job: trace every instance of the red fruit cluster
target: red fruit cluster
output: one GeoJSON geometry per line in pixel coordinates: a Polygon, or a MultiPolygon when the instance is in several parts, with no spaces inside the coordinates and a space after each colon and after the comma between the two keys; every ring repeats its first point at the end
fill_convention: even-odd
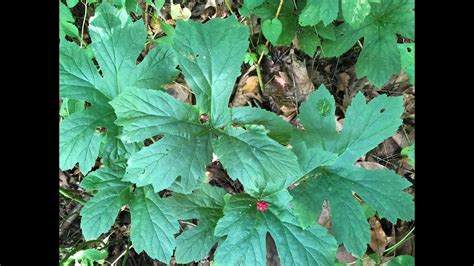
{"type": "Polygon", "coordinates": [[[257,209],[260,211],[266,211],[268,208],[268,203],[265,201],[258,201],[257,204],[257,209]]]}

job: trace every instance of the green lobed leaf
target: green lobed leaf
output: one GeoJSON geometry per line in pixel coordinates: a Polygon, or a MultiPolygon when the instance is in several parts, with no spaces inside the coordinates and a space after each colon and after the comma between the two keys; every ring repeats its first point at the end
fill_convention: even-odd
{"type": "Polygon", "coordinates": [[[121,181],[121,176],[123,175],[123,171],[116,171],[102,167],[101,169],[93,173],[93,175],[87,177],[81,184],[81,186],[90,190],[99,190],[91,199],[87,201],[81,211],[81,227],[83,235],[86,240],[96,239],[103,233],[107,232],[113,224],[122,206],[128,203],[130,198],[130,183],[121,181]]]}
{"type": "Polygon", "coordinates": [[[364,40],[363,48],[356,65],[357,76],[362,77],[366,76],[375,86],[380,87],[385,84],[393,74],[399,74],[401,67],[400,53],[396,41],[396,34],[400,34],[413,40],[414,38],[414,23],[413,0],[383,0],[378,3],[370,2],[371,11],[364,21],[357,25],[349,25],[349,23],[345,23],[337,27],[337,40],[323,43],[323,55],[328,57],[333,56],[338,56],[350,49],[362,36],[364,40]]]}
{"type": "Polygon", "coordinates": [[[264,134],[251,130],[244,130],[240,128],[227,127],[224,133],[218,135],[217,139],[211,139],[211,144],[214,151],[232,179],[238,179],[244,186],[247,191],[259,191],[269,183],[277,190],[284,188],[291,184],[301,174],[297,162],[297,158],[289,149],[270,139],[264,134]]]}
{"type": "Polygon", "coordinates": [[[320,46],[320,40],[315,28],[313,27],[302,27],[299,32],[298,30],[297,33],[297,37],[299,42],[299,46],[301,50],[307,54],[308,56],[313,57],[315,53],[318,46],[320,46]]]}
{"type": "Polygon", "coordinates": [[[344,121],[344,126],[340,134],[337,139],[335,150],[339,155],[339,161],[346,161],[351,163],[375,147],[386,139],[394,135],[402,123],[401,116],[403,112],[403,96],[393,96],[381,95],[367,103],[363,94],[360,91],[353,99],[351,104],[346,111],[346,117],[344,121]]]}
{"type": "Polygon", "coordinates": [[[230,265],[266,265],[265,253],[266,237],[268,232],[275,241],[281,264],[286,265],[330,265],[334,260],[337,247],[336,242],[333,237],[328,234],[326,229],[316,223],[305,230],[299,227],[294,217],[288,208],[290,197],[286,189],[277,193],[260,199],[267,201],[269,205],[268,210],[264,211],[257,210],[256,205],[258,199],[242,193],[231,197],[224,208],[224,217],[220,219],[215,230],[214,234],[227,237],[219,246],[215,254],[215,262],[219,265],[223,263],[230,265]]]}
{"type": "Polygon", "coordinates": [[[100,105],[104,111],[96,112],[80,112],[69,123],[66,118],[61,124],[62,132],[67,132],[66,138],[61,135],[61,167],[73,167],[76,161],[87,165],[80,165],[82,171],[88,171],[95,160],[92,155],[97,157],[99,149],[101,155],[114,155],[104,159],[104,163],[110,167],[115,162],[123,165],[123,161],[141,145],[137,144],[125,144],[116,138],[121,131],[114,123],[116,117],[108,102],[114,98],[120,91],[133,86],[141,88],[158,89],[164,84],[174,79],[177,73],[175,56],[170,48],[160,47],[152,49],[140,64],[136,66],[136,60],[144,46],[144,40],[146,33],[145,26],[139,22],[133,23],[124,10],[119,10],[107,3],[102,3],[97,9],[95,15],[90,22],[89,32],[91,36],[93,50],[103,75],[100,75],[97,68],[88,56],[86,50],[73,43],[65,41],[60,42],[60,96],[75,100],[82,100],[92,103],[93,107],[100,105]],[[105,127],[106,136],[101,143],[95,130],[98,126],[105,127]],[[102,121],[99,124],[93,121],[102,121]],[[119,155],[124,157],[119,159],[119,155]]]}
{"type": "Polygon", "coordinates": [[[106,122],[103,121],[113,116],[113,110],[97,105],[82,111],[74,113],[62,121],[60,125],[60,141],[59,145],[60,157],[60,168],[64,170],[73,168],[78,161],[82,173],[86,174],[94,165],[99,152],[102,134],[96,132],[96,127],[101,126],[106,122]]]}
{"type": "Polygon", "coordinates": [[[205,257],[216,242],[221,242],[223,238],[214,235],[214,229],[218,220],[223,216],[224,200],[225,191],[220,188],[207,185],[202,185],[192,194],[188,195],[173,193],[172,196],[165,199],[167,205],[174,209],[179,219],[199,219],[198,225],[185,231],[176,238],[176,246],[175,256],[177,263],[188,263],[194,261],[199,261],[205,257]]]}
{"type": "Polygon", "coordinates": [[[128,142],[137,141],[141,141],[145,139],[156,135],[163,134],[181,135],[189,138],[203,133],[206,129],[199,121],[199,115],[198,111],[195,107],[180,101],[165,92],[149,90],[132,89],[121,94],[117,98],[110,102],[113,107],[118,118],[115,123],[123,127],[123,131],[121,139],[128,142]]]}
{"type": "Polygon", "coordinates": [[[213,19],[205,24],[195,21],[190,20],[186,22],[182,21],[177,21],[176,32],[173,41],[180,68],[181,68],[187,82],[193,90],[200,113],[208,113],[210,122],[213,126],[218,127],[222,126],[230,121],[230,114],[228,110],[229,99],[231,95],[236,78],[240,75],[240,68],[249,43],[248,38],[249,34],[247,28],[239,23],[234,16],[224,19],[213,19]]]}
{"type": "Polygon", "coordinates": [[[80,186],[87,191],[91,193],[98,190],[102,190],[118,186],[122,187],[124,183],[122,180],[122,178],[125,172],[124,169],[119,169],[121,168],[114,169],[107,167],[102,167],[97,170],[89,174],[81,181],[80,186]]]}
{"type": "Polygon", "coordinates": [[[107,131],[106,135],[101,144],[99,154],[102,160],[101,161],[104,165],[110,168],[126,168],[127,162],[131,155],[139,151],[143,146],[143,142],[128,143],[124,143],[118,136],[120,131],[119,129],[118,133],[107,131]]]}
{"type": "Polygon", "coordinates": [[[104,84],[101,84],[105,90],[104,94],[110,99],[114,98],[127,87],[133,84],[133,80],[130,77],[136,65],[136,60],[138,56],[143,48],[147,32],[141,21],[132,22],[125,9],[117,9],[106,3],[102,3],[96,10],[96,15],[89,20],[89,31],[92,41],[91,45],[104,77],[104,84]]]}
{"type": "Polygon", "coordinates": [[[60,38],[64,38],[64,35],[75,38],[79,37],[79,32],[77,28],[74,24],[75,22],[74,17],[73,17],[71,12],[67,6],[61,2],[59,2],[59,20],[60,38]]]}
{"type": "Polygon", "coordinates": [[[302,11],[299,17],[299,24],[302,26],[313,26],[317,24],[322,21],[326,25],[332,23],[337,17],[339,9],[339,1],[329,0],[308,0],[306,5],[302,11]]]}
{"type": "Polygon", "coordinates": [[[85,101],[81,100],[71,99],[66,98],[62,98],[62,103],[61,105],[59,114],[64,118],[68,116],[73,113],[84,110],[85,108],[85,101]]]}
{"type": "Polygon", "coordinates": [[[137,253],[144,251],[152,258],[168,263],[170,260],[176,245],[174,234],[178,232],[179,228],[178,223],[173,210],[169,208],[157,194],[153,190],[152,186],[148,186],[135,189],[130,205],[131,221],[130,238],[137,253]]]}
{"type": "Polygon", "coordinates": [[[260,108],[246,107],[236,107],[231,109],[232,115],[232,123],[235,125],[241,125],[243,126],[252,124],[261,125],[265,127],[268,131],[268,136],[281,143],[288,143],[289,139],[290,139],[295,128],[278,115],[274,113],[260,108]]]}
{"type": "Polygon", "coordinates": [[[365,18],[370,12],[370,5],[369,0],[341,0],[341,7],[345,22],[350,24],[353,25],[357,25],[363,22],[365,18]]]}
{"type": "Polygon", "coordinates": [[[79,46],[72,42],[62,41],[60,44],[60,65],[59,69],[60,83],[60,95],[67,98],[87,101],[91,103],[104,104],[110,99],[104,94],[107,93],[96,86],[100,83],[101,78],[97,69],[92,62],[87,56],[85,49],[81,49],[79,46]]]}
{"type": "Polygon", "coordinates": [[[364,215],[363,209],[352,195],[353,191],[358,194],[366,203],[380,214],[393,222],[398,218],[409,220],[413,218],[413,205],[412,196],[402,191],[412,184],[389,170],[366,170],[353,166],[353,162],[387,138],[394,134],[402,122],[400,118],[403,111],[403,99],[399,97],[388,97],[383,94],[366,104],[364,96],[360,93],[354,98],[347,111],[343,128],[340,133],[336,133],[334,116],[335,112],[335,101],[323,84],[317,91],[311,94],[301,108],[300,118],[305,130],[296,135],[291,141],[303,172],[308,175],[291,192],[293,199],[293,205],[301,226],[306,227],[315,223],[320,213],[323,203],[326,199],[330,205],[333,232],[339,243],[343,243],[346,249],[357,256],[362,256],[366,250],[367,244],[370,240],[369,226],[364,215]]]}
{"type": "Polygon", "coordinates": [[[401,65],[403,70],[407,75],[409,79],[410,84],[414,85],[415,83],[415,74],[414,63],[415,51],[415,47],[414,43],[404,43],[402,44],[398,44],[398,48],[400,52],[401,60],[401,65]]]}
{"type": "Polygon", "coordinates": [[[401,68],[400,55],[396,42],[396,37],[392,34],[381,35],[380,32],[365,35],[364,42],[364,48],[360,54],[356,64],[357,76],[359,78],[366,76],[378,88],[382,87],[390,78],[393,74],[399,74],[401,68]]]}
{"type": "Polygon", "coordinates": [[[151,184],[156,192],[169,188],[178,176],[180,176],[182,191],[189,194],[205,176],[206,165],[211,160],[212,154],[210,145],[208,135],[192,137],[188,138],[183,136],[168,134],[157,142],[132,155],[128,162],[127,174],[124,180],[130,181],[134,183],[138,186],[143,186],[151,184]]]}

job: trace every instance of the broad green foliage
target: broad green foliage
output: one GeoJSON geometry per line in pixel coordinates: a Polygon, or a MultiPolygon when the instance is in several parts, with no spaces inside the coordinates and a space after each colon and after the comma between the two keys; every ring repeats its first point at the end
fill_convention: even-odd
{"type": "Polygon", "coordinates": [[[289,206],[291,197],[286,189],[256,198],[244,193],[230,197],[224,209],[224,217],[218,221],[214,234],[227,237],[219,246],[215,254],[215,260],[218,265],[266,265],[266,236],[268,232],[275,241],[281,265],[329,265],[333,262],[337,246],[333,237],[328,234],[327,230],[318,224],[314,224],[304,230],[300,227],[289,206]],[[269,209],[265,211],[260,211],[256,209],[257,200],[263,200],[269,203],[269,209]]]}
{"type": "Polygon", "coordinates": [[[357,25],[361,23],[370,12],[370,5],[369,0],[341,0],[341,6],[343,15],[345,22],[350,24],[353,25],[357,25]]]}
{"type": "MultiPolygon", "coordinates": [[[[320,36],[331,40],[335,40],[334,26],[331,24],[325,25],[321,22],[310,25],[297,23],[299,14],[294,8],[292,1],[284,1],[278,19],[282,25],[278,40],[274,40],[265,33],[265,27],[262,25],[263,32],[266,38],[273,44],[279,46],[283,46],[290,45],[295,38],[298,42],[299,48],[309,56],[313,56],[317,48],[321,45],[320,36]]],[[[258,5],[245,1],[242,9],[245,9],[248,15],[253,14],[261,18],[264,22],[273,20],[279,4],[279,0],[267,0],[265,1],[259,1],[258,5]]],[[[308,4],[309,7],[312,4],[308,4]]]]}
{"type": "Polygon", "coordinates": [[[89,240],[97,238],[103,233],[107,232],[114,223],[117,215],[122,207],[128,204],[130,209],[132,223],[130,237],[134,245],[135,251],[140,252],[145,249],[147,254],[156,259],[163,261],[168,261],[172,255],[175,244],[174,233],[178,231],[178,224],[174,214],[171,209],[164,204],[162,199],[156,194],[150,186],[139,188],[132,192],[130,183],[122,180],[125,170],[123,169],[100,168],[100,169],[91,173],[81,182],[81,187],[92,193],[98,191],[85,205],[81,211],[81,228],[85,239],[89,240]]]}
{"type": "Polygon", "coordinates": [[[197,107],[200,113],[208,113],[210,124],[216,127],[222,126],[226,124],[230,121],[230,112],[227,106],[236,79],[240,74],[240,67],[246,50],[248,46],[248,32],[247,28],[237,22],[233,16],[226,19],[215,19],[205,24],[194,21],[185,22],[181,21],[177,21],[176,33],[174,37],[174,49],[186,80],[193,90],[197,99],[197,107]]]}
{"type": "Polygon", "coordinates": [[[392,74],[399,74],[401,67],[400,51],[397,45],[397,39],[396,34],[400,34],[403,36],[414,40],[414,21],[413,0],[383,0],[379,3],[370,3],[371,7],[371,11],[364,21],[359,24],[350,25],[349,23],[344,23],[337,27],[337,39],[333,41],[328,41],[323,43],[323,55],[328,56],[339,56],[351,48],[360,38],[364,38],[363,48],[356,65],[357,76],[362,77],[366,76],[375,86],[380,87],[386,83],[392,74]]]}
{"type": "Polygon", "coordinates": [[[106,249],[96,250],[98,249],[87,249],[85,250],[81,250],[77,252],[68,258],[67,259],[64,263],[60,264],[62,266],[71,266],[75,265],[88,266],[93,266],[95,262],[101,265],[104,264],[108,256],[108,253],[106,249]]]}
{"type": "Polygon", "coordinates": [[[415,264],[415,260],[413,256],[406,255],[402,255],[394,258],[386,265],[389,266],[414,266],[415,264]]]}
{"type": "Polygon", "coordinates": [[[364,0],[315,0],[301,1],[296,4],[291,1],[284,1],[278,19],[281,23],[281,34],[277,34],[280,30],[280,25],[274,26],[269,22],[273,20],[280,1],[276,0],[267,0],[263,1],[245,1],[241,9],[245,16],[255,15],[263,20],[262,27],[264,35],[274,46],[288,46],[294,39],[301,50],[311,57],[315,54],[317,48],[321,46],[321,55],[325,57],[340,56],[351,48],[363,37],[363,48],[356,65],[356,71],[359,78],[366,76],[375,86],[380,88],[395,74],[399,74],[402,68],[410,78],[410,82],[414,84],[413,65],[414,52],[408,52],[405,44],[397,45],[397,33],[414,41],[414,7],[413,0],[382,0],[378,1],[364,0]],[[345,22],[335,28],[333,23],[337,19],[345,22]],[[270,29],[278,29],[271,33],[270,29]],[[279,36],[278,40],[274,39],[279,36]]]}
{"type": "Polygon", "coordinates": [[[395,223],[397,218],[408,220],[413,218],[413,202],[410,195],[401,191],[412,184],[389,170],[365,170],[352,165],[358,158],[377,146],[381,142],[394,134],[403,121],[399,118],[403,111],[403,97],[394,97],[380,96],[367,103],[364,96],[360,93],[355,97],[347,111],[343,128],[340,134],[336,132],[334,113],[335,108],[334,99],[323,85],[309,97],[301,108],[300,119],[306,129],[298,134],[290,143],[294,144],[294,151],[299,159],[300,166],[307,176],[291,193],[294,198],[293,203],[301,225],[305,227],[314,224],[321,210],[324,199],[328,200],[331,211],[332,227],[335,236],[338,241],[344,243],[346,249],[358,256],[362,256],[370,239],[369,225],[365,219],[363,209],[353,196],[352,191],[358,194],[366,203],[391,222],[395,223]]]}
{"type": "Polygon", "coordinates": [[[130,210],[132,223],[130,233],[130,237],[135,249],[140,254],[144,249],[149,256],[164,262],[168,262],[172,256],[175,245],[176,245],[174,235],[179,229],[178,223],[173,210],[163,203],[163,201],[153,190],[150,186],[137,188],[130,203],[130,210]]]}
{"type": "Polygon", "coordinates": [[[308,0],[306,6],[301,12],[299,19],[299,24],[302,26],[313,26],[317,24],[322,21],[326,25],[330,24],[334,20],[336,19],[338,14],[339,8],[339,1],[329,0],[308,0]]]}
{"type": "Polygon", "coordinates": [[[81,110],[85,109],[85,101],[81,100],[77,100],[73,99],[63,98],[62,101],[63,99],[60,109],[59,114],[64,118],[70,115],[75,112],[81,111],[81,110]]]}
{"type": "MultiPolygon", "coordinates": [[[[258,191],[258,185],[270,182],[276,186],[285,187],[300,174],[295,155],[286,148],[266,135],[265,131],[232,127],[232,109],[228,108],[228,102],[248,44],[248,31],[233,17],[225,19],[215,19],[205,24],[192,21],[178,21],[173,42],[179,65],[196,96],[197,104],[193,106],[179,101],[164,92],[148,90],[129,90],[111,102],[118,117],[116,123],[124,127],[122,141],[138,141],[163,133],[163,139],[133,155],[128,162],[126,179],[140,186],[151,184],[156,192],[170,187],[176,179],[180,177],[180,186],[175,186],[178,192],[189,193],[203,180],[206,165],[210,162],[212,152],[216,153],[232,179],[239,179],[248,191],[258,191]],[[208,122],[199,121],[203,112],[208,118],[208,122]]],[[[247,119],[244,124],[271,124],[270,131],[276,128],[274,134],[279,134],[281,125],[276,117],[258,114],[254,119],[247,119]]],[[[238,120],[238,110],[234,114],[234,120],[238,120]]]]}
{"type": "Polygon", "coordinates": [[[76,112],[62,121],[60,129],[60,168],[65,169],[71,169],[78,161],[81,171],[85,174],[91,169],[99,155],[107,158],[104,162],[109,166],[114,167],[112,158],[119,159],[118,157],[126,158],[128,153],[139,148],[140,144],[124,144],[118,139],[121,129],[114,124],[116,117],[113,110],[108,102],[113,99],[121,92],[128,90],[131,86],[152,89],[160,89],[161,85],[173,80],[178,72],[173,68],[176,64],[171,49],[158,47],[152,50],[138,66],[136,60],[144,46],[146,30],[141,21],[133,22],[124,10],[118,10],[108,4],[103,3],[96,10],[95,16],[91,18],[89,31],[92,41],[91,46],[102,73],[101,75],[95,65],[87,56],[85,50],[72,42],[62,41],[60,45],[60,95],[69,99],[86,101],[92,104],[91,108],[76,112]],[[106,128],[106,132],[98,132],[96,128],[106,128]]]}
{"type": "Polygon", "coordinates": [[[270,20],[270,19],[264,21],[262,25],[262,31],[264,35],[272,44],[276,44],[282,31],[282,24],[280,20],[276,18],[270,20]]]}
{"type": "Polygon", "coordinates": [[[409,82],[414,85],[415,83],[414,66],[415,48],[415,44],[413,43],[405,43],[401,44],[397,44],[400,51],[401,59],[401,65],[403,70],[407,75],[409,79],[409,82]]]}
{"type": "MultiPolygon", "coordinates": [[[[336,132],[335,99],[323,85],[301,105],[299,118],[305,130],[296,128],[274,113],[259,108],[245,107],[229,108],[228,104],[243,61],[256,61],[248,50],[249,31],[233,17],[212,19],[204,24],[196,21],[177,21],[176,29],[163,27],[167,36],[141,60],[147,33],[141,20],[133,22],[127,12],[141,14],[136,0],[115,0],[110,3],[99,4],[89,24],[92,53],[63,38],[60,43],[60,92],[63,102],[60,111],[60,167],[64,170],[73,168],[78,163],[81,170],[86,175],[80,185],[92,196],[81,210],[81,229],[86,240],[96,239],[112,227],[120,211],[128,207],[131,215],[130,238],[136,253],[144,251],[152,258],[168,263],[174,254],[177,264],[203,260],[217,242],[214,262],[218,265],[266,265],[266,244],[269,237],[275,241],[281,265],[333,265],[338,244],[344,243],[345,249],[359,257],[363,255],[370,240],[370,230],[366,218],[376,214],[394,223],[398,218],[408,220],[413,218],[413,197],[402,191],[412,184],[390,170],[367,170],[354,166],[354,162],[396,132],[402,122],[403,98],[382,95],[367,103],[363,94],[359,92],[345,113],[345,122],[341,132],[336,132]],[[231,179],[241,181],[245,191],[235,195],[226,194],[223,189],[207,184],[205,171],[214,153],[231,179]],[[178,65],[195,96],[195,105],[180,101],[162,90],[162,85],[171,82],[178,74],[178,65]],[[329,203],[331,218],[331,233],[316,222],[325,201],[329,203]],[[97,170],[90,172],[99,156],[104,165],[97,170]],[[197,218],[197,225],[180,228],[179,221],[195,222],[197,218]],[[166,189],[172,191],[170,196],[161,199],[158,192],[166,189]],[[155,142],[144,148],[144,140],[151,138],[155,142]]],[[[395,33],[413,39],[411,1],[397,0],[364,1],[348,0],[337,1],[321,0],[298,1],[299,7],[292,1],[284,1],[279,18],[274,18],[280,0],[248,0],[239,10],[246,16],[255,15],[261,18],[263,35],[274,45],[288,45],[294,40],[306,54],[313,56],[322,44],[322,54],[337,56],[349,49],[364,36],[364,46],[357,65],[358,75],[367,75],[371,81],[380,85],[401,67],[412,77],[414,47],[410,44],[396,44],[395,33]],[[336,28],[331,22],[341,17],[346,21],[336,28]]],[[[101,262],[103,254],[91,252],[90,258],[81,253],[78,259],[101,262]]],[[[147,1],[147,4],[159,10],[165,1],[147,1]]],[[[68,7],[74,6],[78,1],[68,0],[68,7]]],[[[66,16],[66,22],[72,24],[75,18],[66,16]]],[[[401,153],[412,156],[410,148],[401,153]]]]}
{"type": "Polygon", "coordinates": [[[59,13],[60,11],[59,18],[59,26],[60,36],[61,40],[66,35],[70,37],[79,37],[79,32],[77,28],[74,24],[75,21],[69,9],[66,5],[61,2],[59,2],[59,13]]]}
{"type": "Polygon", "coordinates": [[[167,205],[173,209],[177,217],[182,220],[199,219],[198,225],[185,231],[176,238],[177,246],[175,254],[177,263],[188,263],[194,261],[198,261],[205,257],[209,252],[213,245],[217,242],[221,243],[225,239],[214,235],[214,229],[218,221],[223,215],[223,211],[225,203],[224,200],[225,191],[220,188],[207,185],[202,185],[199,189],[192,194],[185,195],[176,193],[171,197],[166,198],[167,205]]]}

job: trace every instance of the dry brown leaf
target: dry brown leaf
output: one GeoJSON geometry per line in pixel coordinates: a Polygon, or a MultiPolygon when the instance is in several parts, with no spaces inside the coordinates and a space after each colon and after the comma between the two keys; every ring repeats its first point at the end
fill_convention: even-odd
{"type": "Polygon", "coordinates": [[[386,169],[386,167],[378,163],[374,162],[371,162],[364,161],[360,162],[356,162],[355,165],[362,168],[369,170],[386,169]]]}
{"type": "Polygon", "coordinates": [[[330,209],[327,201],[324,201],[323,204],[320,216],[319,217],[317,222],[321,225],[327,229],[331,231],[331,226],[330,209]]]}
{"type": "Polygon", "coordinates": [[[189,103],[192,103],[192,95],[191,90],[187,84],[182,84],[177,82],[173,82],[173,83],[166,84],[163,86],[167,92],[175,98],[181,101],[189,103]]]}
{"type": "Polygon", "coordinates": [[[351,77],[348,73],[344,72],[342,72],[338,74],[338,79],[337,84],[336,86],[338,91],[345,91],[347,90],[349,86],[349,82],[351,78],[351,77]]]}
{"type": "Polygon", "coordinates": [[[340,245],[337,251],[336,256],[337,260],[340,262],[347,263],[351,263],[356,261],[357,259],[350,253],[346,251],[344,245],[340,245]]]}
{"type": "Polygon", "coordinates": [[[308,73],[305,62],[298,59],[293,50],[291,50],[290,53],[285,61],[285,66],[288,72],[288,75],[292,78],[294,87],[292,90],[298,102],[301,102],[305,100],[307,96],[315,90],[314,84],[313,84],[311,79],[308,73]],[[288,58],[290,63],[288,65],[288,58]]]}
{"type": "Polygon", "coordinates": [[[246,105],[251,99],[255,99],[261,103],[263,101],[259,91],[259,85],[257,76],[245,76],[241,78],[239,83],[235,94],[230,105],[234,107],[246,105]]]}
{"type": "Polygon", "coordinates": [[[379,221],[376,217],[372,217],[369,219],[369,223],[371,227],[371,241],[369,245],[373,251],[380,255],[382,255],[388,243],[387,237],[379,221]]]}
{"type": "Polygon", "coordinates": [[[386,159],[389,158],[394,155],[398,155],[400,153],[401,149],[399,145],[397,143],[393,138],[389,138],[382,143],[377,146],[374,151],[375,155],[382,159],[386,159]]]}

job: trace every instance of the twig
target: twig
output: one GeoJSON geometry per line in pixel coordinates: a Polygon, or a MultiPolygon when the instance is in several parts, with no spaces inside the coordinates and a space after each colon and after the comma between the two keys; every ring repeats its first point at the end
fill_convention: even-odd
{"type": "Polygon", "coordinates": [[[73,195],[67,190],[61,187],[59,187],[59,193],[65,197],[77,202],[78,203],[83,205],[87,202],[83,200],[79,198],[78,198],[73,195]]]}
{"type": "Polygon", "coordinates": [[[415,225],[401,240],[391,247],[387,249],[386,249],[384,253],[387,254],[391,251],[397,248],[401,245],[406,241],[412,237],[408,238],[415,229],[415,225]]]}
{"type": "Polygon", "coordinates": [[[123,257],[133,246],[133,244],[131,245],[116,258],[111,264],[113,266],[115,266],[121,257],[123,257]]]}
{"type": "Polygon", "coordinates": [[[230,5],[229,0],[224,0],[225,3],[227,8],[228,8],[232,15],[236,16],[232,9],[231,4],[230,5]]]}
{"type": "Polygon", "coordinates": [[[63,222],[60,226],[59,231],[59,238],[61,238],[69,227],[79,215],[79,211],[80,211],[83,205],[76,205],[69,215],[63,222]]]}
{"type": "Polygon", "coordinates": [[[84,42],[83,38],[84,34],[85,23],[87,16],[87,0],[84,4],[83,2],[85,10],[84,12],[84,16],[81,29],[81,40],[80,38],[81,43],[80,47],[82,48],[82,45],[86,43],[84,42]]]}
{"type": "MultiPolygon", "coordinates": [[[[257,75],[261,91],[263,92],[264,91],[264,87],[262,78],[260,70],[261,62],[266,49],[268,49],[269,43],[268,39],[265,44],[265,48],[262,51],[256,64],[257,75]]],[[[284,1],[282,0],[280,0],[280,2],[274,18],[275,19],[277,19],[279,15],[284,1]]]]}

